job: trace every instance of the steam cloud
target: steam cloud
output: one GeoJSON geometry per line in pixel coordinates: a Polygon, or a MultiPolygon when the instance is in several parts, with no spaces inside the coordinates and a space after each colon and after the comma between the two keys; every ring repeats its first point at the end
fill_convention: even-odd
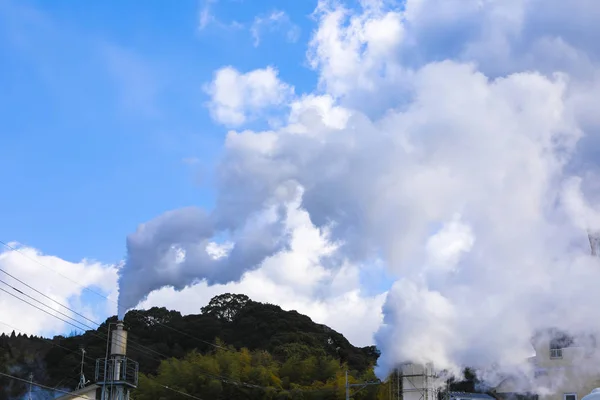
{"type": "Polygon", "coordinates": [[[128,238],[128,258],[120,279],[121,311],[134,306],[151,291],[167,285],[180,289],[202,279],[218,284],[241,278],[243,273],[286,246],[285,210],[298,205],[309,213],[314,224],[327,228],[338,245],[332,267],[343,261],[366,264],[381,258],[399,278],[389,292],[384,309],[385,320],[375,339],[382,352],[378,373],[383,375],[401,361],[433,362],[436,367],[455,370],[462,366],[518,365],[531,354],[530,338],[536,330],[553,326],[579,331],[598,331],[600,264],[589,256],[586,229],[600,229],[597,180],[600,72],[596,39],[600,34],[600,3],[594,0],[488,0],[406,0],[402,5],[376,0],[362,0],[360,10],[349,10],[334,2],[320,1],[316,11],[318,26],[309,45],[308,59],[319,75],[319,93],[295,97],[287,126],[273,131],[228,133],[218,175],[218,202],[209,215],[193,208],[169,212],[146,224],[128,238]],[[206,252],[207,245],[224,235],[234,244],[230,254],[217,259],[206,252]]]}

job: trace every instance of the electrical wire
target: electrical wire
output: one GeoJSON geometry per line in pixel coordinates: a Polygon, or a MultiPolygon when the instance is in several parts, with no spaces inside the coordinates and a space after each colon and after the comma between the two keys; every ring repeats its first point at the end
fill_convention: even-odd
{"type": "Polygon", "coordinates": [[[1,376],[28,384],[58,393],[62,393],[76,398],[84,398],[93,400],[96,398],[88,397],[83,397],[80,395],[69,392],[62,390],[53,388],[39,383],[21,378],[1,372],[0,371],[0,376],[1,376]]]}
{"type": "MultiPolygon", "coordinates": [[[[56,343],[52,340],[45,338],[41,337],[38,339],[40,339],[47,342],[51,345],[55,347],[63,349],[70,352],[74,354],[80,355],[80,352],[68,348],[56,343]]],[[[4,322],[0,321],[0,324],[4,325],[8,327],[21,333],[26,334],[26,332],[25,331],[11,325],[4,322]]],[[[87,356],[83,356],[86,358],[91,360],[95,362],[94,358],[87,356]]]]}
{"type": "Polygon", "coordinates": [[[201,400],[203,400],[202,399],[193,395],[191,395],[169,387],[165,385],[158,384],[158,386],[160,386],[167,389],[180,394],[194,399],[201,400]]]}
{"type": "Polygon", "coordinates": [[[12,278],[39,294],[55,303],[62,307],[67,309],[77,315],[83,318],[88,321],[97,325],[101,325],[100,324],[73,310],[40,291],[31,286],[22,280],[4,270],[4,269],[0,268],[0,272],[1,272],[7,275],[12,278]]]}
{"type": "MultiPolygon", "coordinates": [[[[25,282],[19,279],[13,275],[7,272],[0,268],[0,271],[6,274],[29,288],[34,291],[51,300],[57,304],[74,313],[99,326],[102,325],[90,319],[81,314],[67,306],[55,300],[41,292],[25,282]]],[[[11,288],[21,294],[45,306],[71,320],[91,330],[95,330],[95,329],[58,310],[54,309],[41,301],[29,295],[6,282],[0,279],[0,282],[11,288]]],[[[140,348],[144,348],[150,351],[155,351],[138,343],[137,345],[140,348]]],[[[85,330],[80,327],[77,327],[71,323],[63,320],[73,326],[85,332],[85,330]]],[[[135,349],[135,342],[131,341],[133,342],[135,349]]],[[[11,294],[14,297],[18,297],[11,294]]],[[[42,311],[47,312],[40,309],[42,311]]]]}
{"type": "MultiPolygon", "coordinates": [[[[53,314],[48,311],[43,309],[12,293],[0,287],[0,290],[21,301],[35,308],[76,328],[80,330],[86,332],[82,327],[75,324],[53,314]]],[[[134,349],[139,351],[141,355],[148,357],[156,361],[160,362],[161,360],[157,359],[146,352],[142,350],[144,349],[153,352],[163,357],[170,358],[163,354],[148,347],[138,344],[131,340],[131,347],[134,349]]],[[[103,337],[95,332],[95,329],[84,324],[80,322],[77,322],[88,329],[88,333],[93,336],[97,337],[103,340],[107,340],[107,336],[103,337]]]]}
{"type": "MultiPolygon", "coordinates": [[[[91,327],[60,311],[54,309],[38,299],[36,299],[2,280],[0,282],[11,288],[21,294],[41,304],[81,325],[91,331],[95,331],[95,328],[91,327]]],[[[131,340],[132,348],[143,354],[147,354],[142,349],[155,353],[167,358],[168,357],[150,348],[131,340]]],[[[18,299],[48,314],[56,317],[56,316],[34,305],[19,297],[1,288],[0,289],[1,290],[18,299]]],[[[17,280],[36,292],[41,294],[48,298],[52,299],[26,283],[16,278],[17,280]]],[[[85,330],[61,318],[57,317],[62,321],[80,330],[85,332],[85,330]]],[[[81,315],[74,310],[57,302],[55,302],[77,315],[81,315]]],[[[102,326],[100,324],[89,319],[88,320],[99,326],[102,326]]],[[[106,339],[106,337],[101,337],[102,341],[106,339]]],[[[94,336],[99,337],[97,334],[93,333],[94,336]]],[[[7,273],[11,277],[13,276],[7,273]]]]}
{"type": "MultiPolygon", "coordinates": [[[[82,289],[99,296],[114,303],[118,306],[118,302],[98,292],[92,290],[78,282],[62,274],[54,269],[47,266],[39,261],[29,256],[18,249],[1,240],[0,239],[0,244],[28,259],[45,268],[50,270],[82,288],[82,289]]],[[[207,341],[198,338],[162,323],[160,321],[156,321],[156,323],[171,330],[193,339],[197,341],[220,349],[229,350],[229,349],[207,341]]],[[[76,312],[42,293],[37,290],[32,288],[32,289],[60,305],[81,316],[87,320],[100,326],[101,325],[76,312]]],[[[5,273],[22,283],[31,288],[31,287],[17,278],[0,269],[0,271],[5,273]]]]}
{"type": "MultiPolygon", "coordinates": [[[[2,291],[49,315],[62,321],[81,330],[84,330],[82,328],[49,312],[2,288],[0,288],[0,291],[2,291]]],[[[233,384],[251,388],[258,388],[265,389],[267,388],[231,379],[221,376],[208,373],[202,373],[203,375],[215,378],[225,383],[231,383],[233,384]]],[[[157,354],[165,359],[169,359],[170,357],[162,353],[139,344],[134,344],[133,348],[139,351],[143,355],[155,361],[161,362],[162,360],[153,357],[146,353],[140,351],[136,346],[143,347],[157,354]]],[[[108,337],[101,337],[100,335],[96,334],[94,329],[80,322],[81,326],[85,326],[91,330],[88,333],[101,339],[104,340],[108,337]]]]}
{"type": "Polygon", "coordinates": [[[54,309],[38,299],[35,298],[20,290],[8,283],[0,279],[0,283],[1,283],[7,286],[17,292],[38,303],[42,304],[42,305],[47,307],[65,317],[77,323],[81,323],[81,322],[74,318],[64,313],[59,310],[54,309]]]}
{"type": "MultiPolygon", "coordinates": [[[[16,252],[41,266],[51,270],[66,279],[88,291],[115,303],[118,303],[104,295],[94,291],[79,283],[69,278],[55,270],[28,256],[24,253],[3,241],[0,239],[0,244],[2,244],[11,250],[16,252]]],[[[148,347],[135,342],[129,339],[129,346],[138,351],[143,355],[155,361],[161,362],[162,360],[156,358],[140,350],[144,349],[154,353],[166,359],[170,357],[148,347]]],[[[250,388],[257,388],[265,390],[269,388],[231,379],[221,376],[208,373],[201,373],[203,375],[218,379],[224,383],[229,383],[250,388]]],[[[201,342],[223,350],[229,351],[232,350],[200,339],[162,323],[156,320],[157,324],[191,338],[201,342]]],[[[18,299],[43,312],[83,331],[83,329],[47,311],[36,306],[4,289],[0,288],[0,290],[18,299]]],[[[89,329],[92,332],[86,332],[101,339],[105,340],[108,336],[102,337],[95,333],[95,329],[86,325],[68,316],[67,317],[75,321],[79,324],[89,329]]],[[[0,269],[0,270],[23,284],[33,290],[54,301],[54,300],[26,283],[0,269]]],[[[16,291],[50,308],[52,308],[42,302],[29,296],[23,292],[0,280],[3,283],[9,286],[16,291]]],[[[82,315],[68,307],[55,301],[59,305],[78,315],[82,315]]],[[[99,324],[83,316],[84,318],[99,326],[99,324]]],[[[283,389],[274,388],[278,391],[283,389]]]]}
{"type": "Polygon", "coordinates": [[[10,295],[11,296],[16,298],[39,310],[66,323],[82,331],[86,331],[84,329],[80,327],[51,313],[29,302],[2,288],[0,288],[0,291],[2,291],[10,295]]]}
{"type": "Polygon", "coordinates": [[[49,269],[55,273],[59,275],[89,292],[95,294],[108,300],[112,301],[116,303],[115,301],[110,299],[106,296],[87,287],[81,284],[62,274],[54,269],[47,266],[35,259],[22,252],[18,249],[1,240],[0,239],[0,244],[1,244],[13,251],[17,252],[24,257],[45,268],[49,269]]]}
{"type": "MultiPolygon", "coordinates": [[[[270,388],[262,386],[253,384],[225,377],[221,375],[212,374],[207,372],[201,371],[197,371],[202,375],[215,379],[227,384],[232,384],[238,386],[249,388],[259,389],[263,390],[267,390],[270,388]]],[[[189,397],[194,398],[201,400],[200,398],[181,392],[167,386],[159,384],[159,386],[165,387],[167,389],[185,395],[189,397]]],[[[60,345],[55,344],[50,341],[53,345],[62,348],[73,353],[78,354],[78,352],[72,350],[60,345]]],[[[1,323],[13,329],[23,332],[23,331],[17,328],[5,323],[0,322],[1,323]]],[[[171,358],[159,352],[155,352],[162,356],[166,359],[171,358]]],[[[271,389],[278,391],[284,390],[280,388],[271,387],[271,389]]],[[[150,357],[155,361],[161,362],[162,360],[156,358],[150,357]]],[[[83,357],[93,360],[95,360],[88,356],[83,357]]],[[[310,391],[303,390],[303,392],[311,392],[314,390],[308,390],[310,391]]],[[[4,290],[1,287],[0,290],[4,290]]],[[[59,317],[53,316],[57,318],[59,317]]]]}

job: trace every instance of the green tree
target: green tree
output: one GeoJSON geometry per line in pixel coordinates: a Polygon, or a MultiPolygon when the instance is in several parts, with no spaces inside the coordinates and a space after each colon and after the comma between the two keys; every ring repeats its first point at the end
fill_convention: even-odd
{"type": "MultiPolygon", "coordinates": [[[[279,363],[267,352],[263,350],[251,351],[247,349],[236,350],[223,346],[207,355],[193,352],[180,360],[172,359],[162,362],[155,376],[143,375],[135,394],[137,399],[146,400],[161,398],[178,398],[176,391],[203,398],[220,399],[265,399],[269,400],[290,399],[315,400],[344,400],[345,394],[346,365],[326,355],[302,357],[296,356],[279,363]]],[[[373,400],[378,398],[378,391],[376,387],[366,387],[352,397],[357,400],[373,400]]],[[[349,379],[352,384],[366,380],[376,380],[371,369],[362,374],[352,370],[349,379]]]]}
{"type": "Polygon", "coordinates": [[[212,298],[207,306],[201,308],[201,313],[211,315],[228,322],[232,322],[241,310],[251,301],[248,296],[241,294],[236,294],[226,293],[212,298]]]}

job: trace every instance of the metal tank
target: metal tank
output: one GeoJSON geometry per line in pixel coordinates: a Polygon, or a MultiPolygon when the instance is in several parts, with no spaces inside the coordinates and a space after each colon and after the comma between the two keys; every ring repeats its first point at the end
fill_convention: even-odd
{"type": "Polygon", "coordinates": [[[119,356],[126,356],[127,344],[127,332],[124,328],[123,322],[119,321],[116,325],[116,329],[112,330],[111,351],[110,355],[119,356]]]}

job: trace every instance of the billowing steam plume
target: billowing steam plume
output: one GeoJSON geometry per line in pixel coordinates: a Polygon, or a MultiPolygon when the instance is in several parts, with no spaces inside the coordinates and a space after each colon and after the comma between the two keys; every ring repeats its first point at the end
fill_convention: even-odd
{"type": "Polygon", "coordinates": [[[209,215],[195,209],[172,211],[146,224],[128,238],[128,259],[121,276],[121,308],[133,307],[151,291],[169,284],[178,289],[204,278],[213,283],[234,280],[286,245],[285,212],[296,202],[309,213],[314,224],[327,227],[338,246],[335,259],[364,264],[381,258],[399,279],[390,290],[384,310],[385,321],[375,339],[382,352],[378,371],[383,375],[400,361],[433,362],[438,368],[518,364],[531,353],[530,336],[538,329],[553,326],[576,330],[600,330],[598,319],[600,264],[588,254],[587,229],[600,229],[600,216],[591,201],[597,199],[596,174],[599,160],[597,95],[600,84],[599,49],[594,39],[600,37],[599,2],[551,0],[408,0],[401,6],[387,1],[363,0],[361,10],[347,11],[334,2],[320,1],[316,14],[319,24],[307,52],[311,66],[318,71],[322,93],[294,98],[288,125],[273,132],[229,132],[218,174],[218,202],[209,215]],[[205,250],[211,241],[222,242],[224,235],[234,248],[222,258],[211,257],[205,250]]]}

